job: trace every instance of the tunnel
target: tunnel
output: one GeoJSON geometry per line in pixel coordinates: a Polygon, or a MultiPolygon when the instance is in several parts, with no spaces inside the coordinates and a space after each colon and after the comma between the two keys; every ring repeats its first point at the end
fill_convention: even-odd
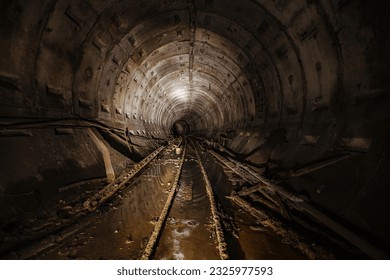
{"type": "Polygon", "coordinates": [[[0,255],[2,259],[388,259],[390,251],[389,167],[390,105],[389,91],[390,7],[389,2],[376,0],[123,0],[3,0],[0,4],[0,206],[0,255]]]}

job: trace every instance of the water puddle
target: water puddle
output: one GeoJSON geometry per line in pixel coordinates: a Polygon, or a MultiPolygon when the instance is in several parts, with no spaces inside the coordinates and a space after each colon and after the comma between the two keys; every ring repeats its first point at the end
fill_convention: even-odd
{"type": "Polygon", "coordinates": [[[182,250],[181,246],[182,240],[187,239],[189,239],[193,230],[199,226],[199,225],[200,224],[193,220],[183,219],[176,220],[174,219],[170,219],[169,224],[175,228],[171,231],[171,235],[173,247],[173,259],[178,260],[184,260],[185,258],[184,252],[182,250]]]}

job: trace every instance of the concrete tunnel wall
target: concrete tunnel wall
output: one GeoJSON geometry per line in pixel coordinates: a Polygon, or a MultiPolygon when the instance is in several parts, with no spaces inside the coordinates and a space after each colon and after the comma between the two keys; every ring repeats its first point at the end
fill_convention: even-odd
{"type": "MultiPolygon", "coordinates": [[[[35,122],[64,120],[73,121],[92,121],[121,133],[127,132],[130,138],[130,159],[142,158],[170,135],[175,122],[185,121],[190,134],[221,145],[244,160],[256,165],[267,164],[273,172],[293,169],[348,153],[351,157],[313,173],[289,180],[291,186],[352,228],[390,248],[390,233],[388,203],[389,94],[388,78],[389,68],[389,4],[384,1],[312,0],[259,0],[255,1],[215,0],[169,0],[129,1],[107,0],[71,1],[67,0],[11,1],[0,2],[0,115],[3,126],[0,132],[1,166],[0,190],[5,195],[22,193],[34,189],[64,186],[82,180],[104,176],[104,164],[95,144],[84,145],[90,141],[83,125],[74,125],[73,132],[58,133],[58,128],[40,127],[35,122]],[[83,164],[63,164],[82,160],[83,164]],[[49,165],[53,173],[44,172],[49,165]],[[52,178],[55,172],[63,175],[52,178]]],[[[130,161],[117,152],[116,171],[120,172],[130,161]]],[[[8,208],[16,203],[8,202],[8,208]]]]}

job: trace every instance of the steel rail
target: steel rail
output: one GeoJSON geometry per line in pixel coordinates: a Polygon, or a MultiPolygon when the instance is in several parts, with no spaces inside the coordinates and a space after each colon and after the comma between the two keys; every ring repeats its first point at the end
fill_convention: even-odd
{"type": "Polygon", "coordinates": [[[256,186],[247,190],[247,194],[254,193],[256,189],[260,192],[265,189],[273,193],[277,193],[282,197],[290,201],[295,209],[305,213],[324,225],[347,241],[355,246],[374,259],[388,259],[389,255],[354,232],[334,219],[324,213],[309,202],[290,192],[284,189],[284,187],[260,174],[252,170],[247,166],[233,162],[220,155],[214,151],[209,151],[209,153],[238,175],[243,173],[242,168],[257,180],[259,184],[256,186]]]}
{"type": "Polygon", "coordinates": [[[77,231],[81,228],[89,224],[93,219],[93,213],[101,204],[105,202],[121,189],[127,185],[131,180],[159,154],[167,147],[161,146],[142,160],[142,161],[135,165],[129,170],[123,173],[111,183],[95,194],[83,202],[78,203],[76,206],[68,205],[58,209],[57,212],[66,213],[71,219],[64,221],[50,231],[37,233],[31,240],[23,240],[25,242],[29,242],[30,244],[24,246],[20,246],[21,242],[10,246],[4,249],[2,253],[4,253],[6,258],[12,258],[9,252],[13,249],[12,254],[18,255],[18,258],[30,258],[49,248],[53,247],[56,243],[60,242],[77,231]],[[15,250],[17,246],[22,247],[15,250]]]}
{"type": "Polygon", "coordinates": [[[178,187],[181,173],[185,158],[186,152],[186,148],[185,146],[182,152],[183,153],[175,179],[173,184],[170,190],[168,197],[159,217],[158,221],[156,223],[153,231],[150,237],[142,255],[140,260],[147,260],[151,258],[156,247],[157,243],[162,231],[170,209],[172,205],[177,191],[178,191],[178,187]]]}
{"type": "Polygon", "coordinates": [[[223,232],[220,219],[217,208],[214,196],[213,189],[211,185],[205,170],[198,152],[194,144],[193,144],[198,163],[201,169],[205,183],[206,189],[210,204],[211,214],[212,212],[212,217],[215,229],[215,233],[217,238],[217,249],[218,249],[221,260],[225,260],[230,258],[229,257],[227,249],[227,245],[225,241],[223,232]]]}

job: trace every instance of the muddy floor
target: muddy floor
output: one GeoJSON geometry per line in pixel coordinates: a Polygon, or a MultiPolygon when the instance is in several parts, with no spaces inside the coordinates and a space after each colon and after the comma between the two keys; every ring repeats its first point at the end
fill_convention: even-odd
{"type": "MultiPolygon", "coordinates": [[[[119,192],[96,212],[94,218],[87,224],[80,223],[80,227],[74,234],[59,242],[51,248],[35,256],[36,259],[136,259],[140,258],[163,208],[179,168],[179,163],[183,150],[170,147],[163,152],[149,164],[147,168],[139,175],[124,189],[119,192]]],[[[158,259],[219,259],[216,240],[210,210],[210,204],[205,187],[205,183],[195,152],[195,146],[188,145],[176,195],[169,212],[154,252],[151,258],[158,259]]],[[[218,206],[218,211],[221,219],[230,259],[304,259],[303,255],[291,246],[284,243],[281,237],[258,225],[252,218],[235,207],[226,197],[238,184],[234,177],[226,170],[216,163],[205,157],[205,153],[199,150],[202,160],[205,164],[206,173],[211,174],[210,179],[218,206]]]]}

